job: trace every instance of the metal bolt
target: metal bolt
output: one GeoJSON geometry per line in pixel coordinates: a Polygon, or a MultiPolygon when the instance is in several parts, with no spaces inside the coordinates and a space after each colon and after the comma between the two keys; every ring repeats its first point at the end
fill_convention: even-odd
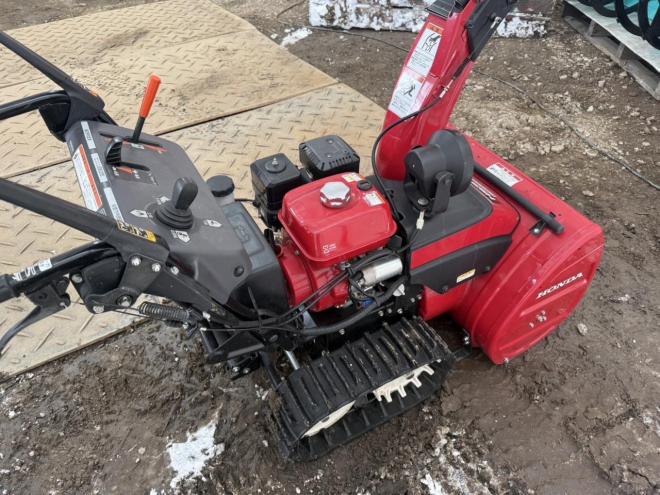
{"type": "Polygon", "coordinates": [[[422,294],[418,294],[420,295],[417,295],[417,300],[420,301],[422,300],[422,294]]]}
{"type": "Polygon", "coordinates": [[[239,373],[241,370],[241,368],[237,366],[233,366],[235,367],[232,367],[232,372],[235,373],[239,373]]]}
{"type": "Polygon", "coordinates": [[[383,316],[384,318],[384,313],[381,309],[379,312],[378,310],[378,316],[382,318],[383,316]]]}
{"type": "Polygon", "coordinates": [[[105,311],[104,306],[100,305],[96,305],[98,306],[93,306],[93,312],[97,314],[103,313],[105,311]]]}
{"type": "Polygon", "coordinates": [[[83,279],[81,275],[79,274],[73,274],[71,277],[72,282],[78,284],[83,282],[83,279]]]}
{"type": "Polygon", "coordinates": [[[185,321],[182,325],[182,327],[185,331],[186,330],[188,329],[190,325],[186,322],[185,321]]]}
{"type": "Polygon", "coordinates": [[[392,312],[393,312],[391,308],[388,308],[387,311],[388,314],[392,314],[392,312]]]}
{"type": "Polygon", "coordinates": [[[410,300],[410,302],[414,304],[416,302],[416,298],[415,297],[411,297],[410,300]]]}
{"type": "Polygon", "coordinates": [[[180,271],[179,271],[178,267],[174,266],[172,266],[170,270],[173,275],[178,275],[180,271]]]}
{"type": "Polygon", "coordinates": [[[397,309],[397,314],[401,315],[402,313],[403,315],[403,310],[404,309],[401,308],[397,309]]]}
{"type": "Polygon", "coordinates": [[[130,262],[133,267],[136,267],[140,265],[141,264],[141,260],[140,257],[136,256],[132,256],[134,257],[131,257],[130,262]]]}
{"type": "Polygon", "coordinates": [[[132,297],[128,295],[124,295],[124,296],[119,297],[117,301],[117,304],[122,307],[130,307],[133,301],[132,302],[132,297]]]}
{"type": "Polygon", "coordinates": [[[534,235],[539,235],[541,231],[540,228],[536,227],[532,230],[532,231],[534,235]]]}
{"type": "Polygon", "coordinates": [[[207,330],[207,328],[203,326],[202,326],[198,329],[202,332],[208,331],[207,330]]]}
{"type": "Polygon", "coordinates": [[[419,198],[417,201],[418,205],[425,207],[429,205],[429,200],[425,198],[419,198]]]}
{"type": "Polygon", "coordinates": [[[209,320],[210,320],[211,316],[210,313],[206,312],[203,312],[202,315],[204,319],[209,320]]]}
{"type": "Polygon", "coordinates": [[[151,266],[152,271],[156,273],[160,272],[161,270],[161,265],[158,263],[153,263],[151,266]]]}
{"type": "Polygon", "coordinates": [[[345,333],[345,329],[340,329],[338,333],[343,336],[344,334],[345,336],[346,331],[345,333]]]}
{"type": "Polygon", "coordinates": [[[469,345],[471,344],[471,341],[469,336],[467,334],[465,337],[464,335],[463,341],[464,345],[468,346],[469,345]]]}
{"type": "Polygon", "coordinates": [[[59,307],[64,308],[68,307],[67,306],[65,302],[60,302],[59,305],[59,307]]]}
{"type": "Polygon", "coordinates": [[[250,372],[249,368],[244,368],[243,370],[243,374],[248,374],[250,372]]]}
{"type": "Polygon", "coordinates": [[[504,363],[505,365],[509,364],[509,358],[504,358],[504,363]]]}

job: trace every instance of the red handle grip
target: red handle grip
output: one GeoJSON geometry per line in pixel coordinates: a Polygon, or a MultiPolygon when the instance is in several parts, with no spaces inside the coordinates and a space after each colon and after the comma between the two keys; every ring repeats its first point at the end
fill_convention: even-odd
{"type": "Polygon", "coordinates": [[[150,113],[151,109],[156,97],[159,87],[161,83],[161,79],[157,75],[152,75],[149,80],[144,96],[140,110],[139,115],[141,118],[146,119],[150,113]]]}

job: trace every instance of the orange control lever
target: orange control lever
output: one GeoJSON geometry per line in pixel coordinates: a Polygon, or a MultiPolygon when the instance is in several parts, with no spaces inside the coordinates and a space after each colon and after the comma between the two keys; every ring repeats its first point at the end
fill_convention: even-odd
{"type": "Polygon", "coordinates": [[[149,80],[142,102],[137,123],[133,134],[132,141],[136,143],[139,142],[140,137],[145,121],[151,110],[161,83],[161,79],[157,75],[152,75],[149,80]]]}
{"type": "Polygon", "coordinates": [[[150,113],[151,109],[156,97],[159,88],[161,83],[161,79],[157,75],[152,75],[149,80],[144,96],[141,107],[139,115],[142,118],[146,119],[150,113]]]}

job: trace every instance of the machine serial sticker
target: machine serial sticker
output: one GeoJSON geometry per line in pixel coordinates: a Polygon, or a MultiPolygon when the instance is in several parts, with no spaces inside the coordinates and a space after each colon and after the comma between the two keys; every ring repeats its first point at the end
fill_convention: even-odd
{"type": "Polygon", "coordinates": [[[50,259],[39,261],[39,262],[31,266],[24,268],[23,270],[12,275],[12,279],[17,282],[21,282],[37,275],[53,267],[50,259]]]}
{"type": "Polygon", "coordinates": [[[522,181],[522,180],[509,170],[500,164],[496,163],[488,167],[488,171],[504,182],[507,186],[512,187],[516,184],[522,181]]]}
{"type": "Polygon", "coordinates": [[[382,205],[384,202],[379,193],[375,191],[374,191],[364,195],[364,198],[367,203],[372,207],[382,205]]]}
{"type": "Polygon", "coordinates": [[[81,144],[71,158],[72,159],[85,204],[87,208],[93,211],[98,211],[103,205],[98,189],[95,183],[93,175],[86,155],[83,147],[81,144]]]}
{"type": "Polygon", "coordinates": [[[407,67],[418,73],[423,77],[427,77],[435,60],[442,38],[443,28],[436,26],[432,24],[428,24],[421,36],[408,62],[407,67]]]}
{"type": "Polygon", "coordinates": [[[133,235],[155,243],[157,238],[154,233],[148,230],[140,228],[136,226],[117,220],[116,222],[119,230],[133,235]]]}
{"type": "Polygon", "coordinates": [[[122,221],[124,220],[123,216],[120,209],[113,192],[110,187],[105,187],[104,192],[105,196],[110,208],[112,216],[117,220],[122,221]]]}
{"type": "Polygon", "coordinates": [[[90,150],[90,151],[96,149],[96,145],[90,128],[88,123],[86,122],[82,122],[81,125],[83,132],[87,145],[90,150]]]}
{"type": "Polygon", "coordinates": [[[404,70],[398,82],[388,109],[401,118],[405,117],[420,109],[420,105],[418,99],[424,83],[424,78],[412,71],[408,70],[404,70]]]}
{"type": "Polygon", "coordinates": [[[349,183],[354,182],[359,182],[365,179],[359,174],[352,172],[354,173],[350,173],[342,175],[342,179],[347,182],[349,183]]]}
{"type": "Polygon", "coordinates": [[[476,273],[476,269],[473,269],[469,271],[462,274],[457,277],[456,282],[457,283],[459,283],[473,277],[476,273]]]}

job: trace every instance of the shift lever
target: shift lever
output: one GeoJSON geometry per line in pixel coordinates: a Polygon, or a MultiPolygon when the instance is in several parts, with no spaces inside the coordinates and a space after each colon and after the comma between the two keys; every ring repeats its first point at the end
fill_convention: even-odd
{"type": "Polygon", "coordinates": [[[161,83],[161,79],[157,75],[152,75],[149,80],[143,99],[139,114],[139,116],[131,141],[135,143],[139,143],[140,136],[145,122],[150,112],[158,91],[159,87],[161,83]]]}
{"type": "Polygon", "coordinates": [[[198,193],[198,185],[190,178],[179,178],[176,182],[173,190],[172,199],[162,204],[156,209],[155,214],[157,219],[164,224],[170,227],[178,229],[189,229],[193,224],[193,216],[190,207],[198,193]]]}

